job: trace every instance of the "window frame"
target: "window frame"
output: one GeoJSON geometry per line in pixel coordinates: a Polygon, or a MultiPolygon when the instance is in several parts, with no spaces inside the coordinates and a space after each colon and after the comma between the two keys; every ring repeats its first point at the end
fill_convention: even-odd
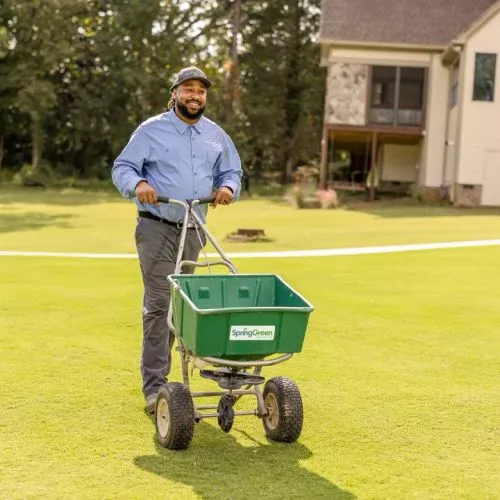
{"type": "Polygon", "coordinates": [[[428,67],[422,66],[402,66],[373,64],[369,66],[368,76],[369,78],[368,82],[366,110],[366,118],[365,122],[367,126],[401,127],[405,128],[409,127],[414,128],[423,128],[426,117],[427,95],[428,71],[428,67]],[[403,68],[419,69],[423,70],[423,79],[422,106],[420,110],[414,110],[422,112],[422,116],[421,123],[417,125],[400,123],[398,121],[398,115],[401,108],[399,105],[401,85],[401,73],[403,68]],[[373,89],[374,85],[373,76],[373,70],[377,67],[394,67],[396,71],[395,79],[394,102],[394,106],[391,110],[393,113],[393,119],[391,124],[372,121],[370,119],[371,111],[375,109],[391,109],[382,107],[378,105],[372,105],[373,89]]]}
{"type": "Polygon", "coordinates": [[[484,102],[491,103],[495,102],[495,93],[497,81],[497,75],[498,57],[497,53],[489,52],[475,52],[474,65],[473,81],[472,98],[473,102],[484,102]],[[486,96],[486,94],[480,95],[480,92],[485,92],[484,87],[484,81],[482,84],[483,89],[481,89],[478,80],[478,59],[482,56],[492,56],[493,60],[493,70],[491,86],[491,96],[486,96]]]}

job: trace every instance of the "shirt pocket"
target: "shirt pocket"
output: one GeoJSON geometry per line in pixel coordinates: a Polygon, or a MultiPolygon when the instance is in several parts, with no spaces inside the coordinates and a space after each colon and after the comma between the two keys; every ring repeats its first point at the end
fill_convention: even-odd
{"type": "Polygon", "coordinates": [[[179,168],[179,153],[177,149],[172,147],[155,146],[152,150],[151,155],[153,161],[159,168],[163,169],[174,170],[179,168]]]}

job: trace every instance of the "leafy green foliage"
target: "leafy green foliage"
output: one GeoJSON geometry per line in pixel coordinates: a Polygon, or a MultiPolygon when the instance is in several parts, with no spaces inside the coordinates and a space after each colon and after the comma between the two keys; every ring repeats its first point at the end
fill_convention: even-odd
{"type": "Polygon", "coordinates": [[[258,179],[264,171],[278,170],[287,181],[294,165],[313,159],[319,152],[322,115],[324,75],[319,66],[319,48],[313,41],[319,25],[319,0],[287,0],[283,2],[265,2],[235,0],[163,0],[158,2],[102,0],[6,0],[0,4],[0,134],[5,140],[4,164],[12,166],[32,163],[35,169],[42,158],[50,163],[64,176],[107,178],[113,159],[127,142],[130,134],[142,120],[163,111],[170,94],[169,87],[175,72],[183,66],[197,64],[205,68],[214,83],[210,93],[207,114],[226,128],[234,138],[247,169],[258,179]],[[241,8],[237,27],[232,14],[237,2],[241,8]],[[230,98],[232,113],[227,113],[230,98]]]}

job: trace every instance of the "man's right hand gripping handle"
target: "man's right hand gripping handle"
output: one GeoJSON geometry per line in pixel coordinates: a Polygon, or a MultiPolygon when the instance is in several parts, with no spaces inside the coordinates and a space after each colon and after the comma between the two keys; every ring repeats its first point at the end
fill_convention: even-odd
{"type": "Polygon", "coordinates": [[[158,196],[154,188],[151,187],[148,183],[144,181],[140,181],[135,188],[135,192],[139,201],[142,203],[158,204],[158,196]]]}

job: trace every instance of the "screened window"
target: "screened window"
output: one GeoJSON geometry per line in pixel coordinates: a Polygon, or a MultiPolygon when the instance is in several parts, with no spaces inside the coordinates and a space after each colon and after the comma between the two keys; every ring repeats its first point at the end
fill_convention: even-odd
{"type": "Polygon", "coordinates": [[[423,105],[425,69],[421,68],[401,68],[399,98],[399,109],[418,110],[422,109],[423,105]]]}
{"type": "Polygon", "coordinates": [[[424,94],[426,70],[422,68],[381,66],[373,66],[372,71],[370,108],[369,121],[374,124],[413,126],[420,126],[423,121],[424,94]]]}
{"type": "Polygon", "coordinates": [[[393,108],[395,103],[396,75],[396,67],[383,67],[379,66],[377,67],[373,67],[372,74],[372,107],[387,108],[393,108]]]}

